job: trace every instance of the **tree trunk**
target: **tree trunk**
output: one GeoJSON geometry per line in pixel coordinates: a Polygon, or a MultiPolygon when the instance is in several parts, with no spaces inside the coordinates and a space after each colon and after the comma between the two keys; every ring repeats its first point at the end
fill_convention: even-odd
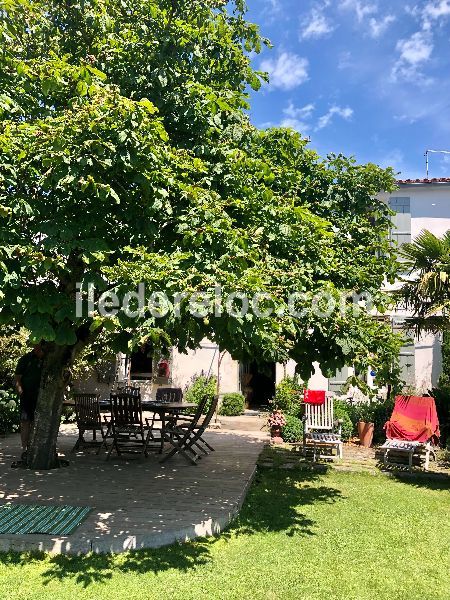
{"type": "Polygon", "coordinates": [[[61,346],[52,346],[45,356],[32,437],[28,455],[28,466],[34,469],[51,469],[58,466],[58,462],[56,446],[65,390],[69,382],[69,369],[73,361],[73,347],[61,346]]]}

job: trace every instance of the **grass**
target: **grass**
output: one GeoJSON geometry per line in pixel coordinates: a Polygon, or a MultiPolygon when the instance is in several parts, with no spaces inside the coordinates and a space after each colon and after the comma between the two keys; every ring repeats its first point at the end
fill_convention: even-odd
{"type": "Polygon", "coordinates": [[[347,473],[331,470],[326,473],[306,473],[299,469],[261,468],[238,520],[226,533],[215,539],[116,556],[56,557],[11,553],[0,555],[0,598],[65,600],[77,597],[88,599],[220,599],[383,600],[448,599],[450,584],[449,562],[450,552],[450,498],[448,482],[414,479],[400,480],[380,474],[347,473]]]}

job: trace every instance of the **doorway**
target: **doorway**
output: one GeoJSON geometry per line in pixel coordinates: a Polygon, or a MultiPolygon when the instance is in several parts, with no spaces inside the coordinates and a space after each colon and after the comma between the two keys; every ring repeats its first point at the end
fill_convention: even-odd
{"type": "Polygon", "coordinates": [[[246,408],[250,409],[257,410],[268,405],[270,400],[274,397],[275,393],[276,379],[276,363],[259,363],[253,362],[249,363],[241,363],[240,368],[240,384],[241,390],[246,400],[246,408]]]}

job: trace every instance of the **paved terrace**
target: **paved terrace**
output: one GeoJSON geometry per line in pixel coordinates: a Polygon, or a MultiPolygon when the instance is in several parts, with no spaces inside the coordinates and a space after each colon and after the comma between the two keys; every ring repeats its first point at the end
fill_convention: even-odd
{"type": "Polygon", "coordinates": [[[248,416],[234,419],[224,419],[223,429],[210,431],[206,437],[216,450],[193,467],[180,455],[162,465],[159,455],[151,451],[149,458],[113,456],[106,462],[104,452],[97,457],[92,449],[83,453],[69,454],[76,440],[76,429],[72,426],[62,426],[59,439],[59,452],[70,461],[70,466],[45,472],[11,468],[11,463],[20,456],[19,434],[0,438],[0,502],[11,501],[21,503],[50,505],[61,504],[92,507],[92,512],[72,535],[64,537],[37,535],[0,535],[0,551],[13,550],[39,550],[55,553],[120,552],[132,549],[154,547],[218,533],[227,525],[240,508],[255,471],[256,460],[269,435],[260,431],[262,420],[248,416]]]}

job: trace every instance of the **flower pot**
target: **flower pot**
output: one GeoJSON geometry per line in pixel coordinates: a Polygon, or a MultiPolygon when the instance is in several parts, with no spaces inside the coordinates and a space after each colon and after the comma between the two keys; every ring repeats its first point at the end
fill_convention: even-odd
{"type": "Polygon", "coordinates": [[[275,444],[282,443],[283,441],[281,437],[281,426],[276,425],[271,427],[270,430],[271,439],[271,443],[275,444]]]}
{"type": "Polygon", "coordinates": [[[374,432],[374,423],[367,423],[360,420],[357,424],[358,429],[358,433],[360,441],[360,445],[369,448],[372,444],[374,432]]]}

